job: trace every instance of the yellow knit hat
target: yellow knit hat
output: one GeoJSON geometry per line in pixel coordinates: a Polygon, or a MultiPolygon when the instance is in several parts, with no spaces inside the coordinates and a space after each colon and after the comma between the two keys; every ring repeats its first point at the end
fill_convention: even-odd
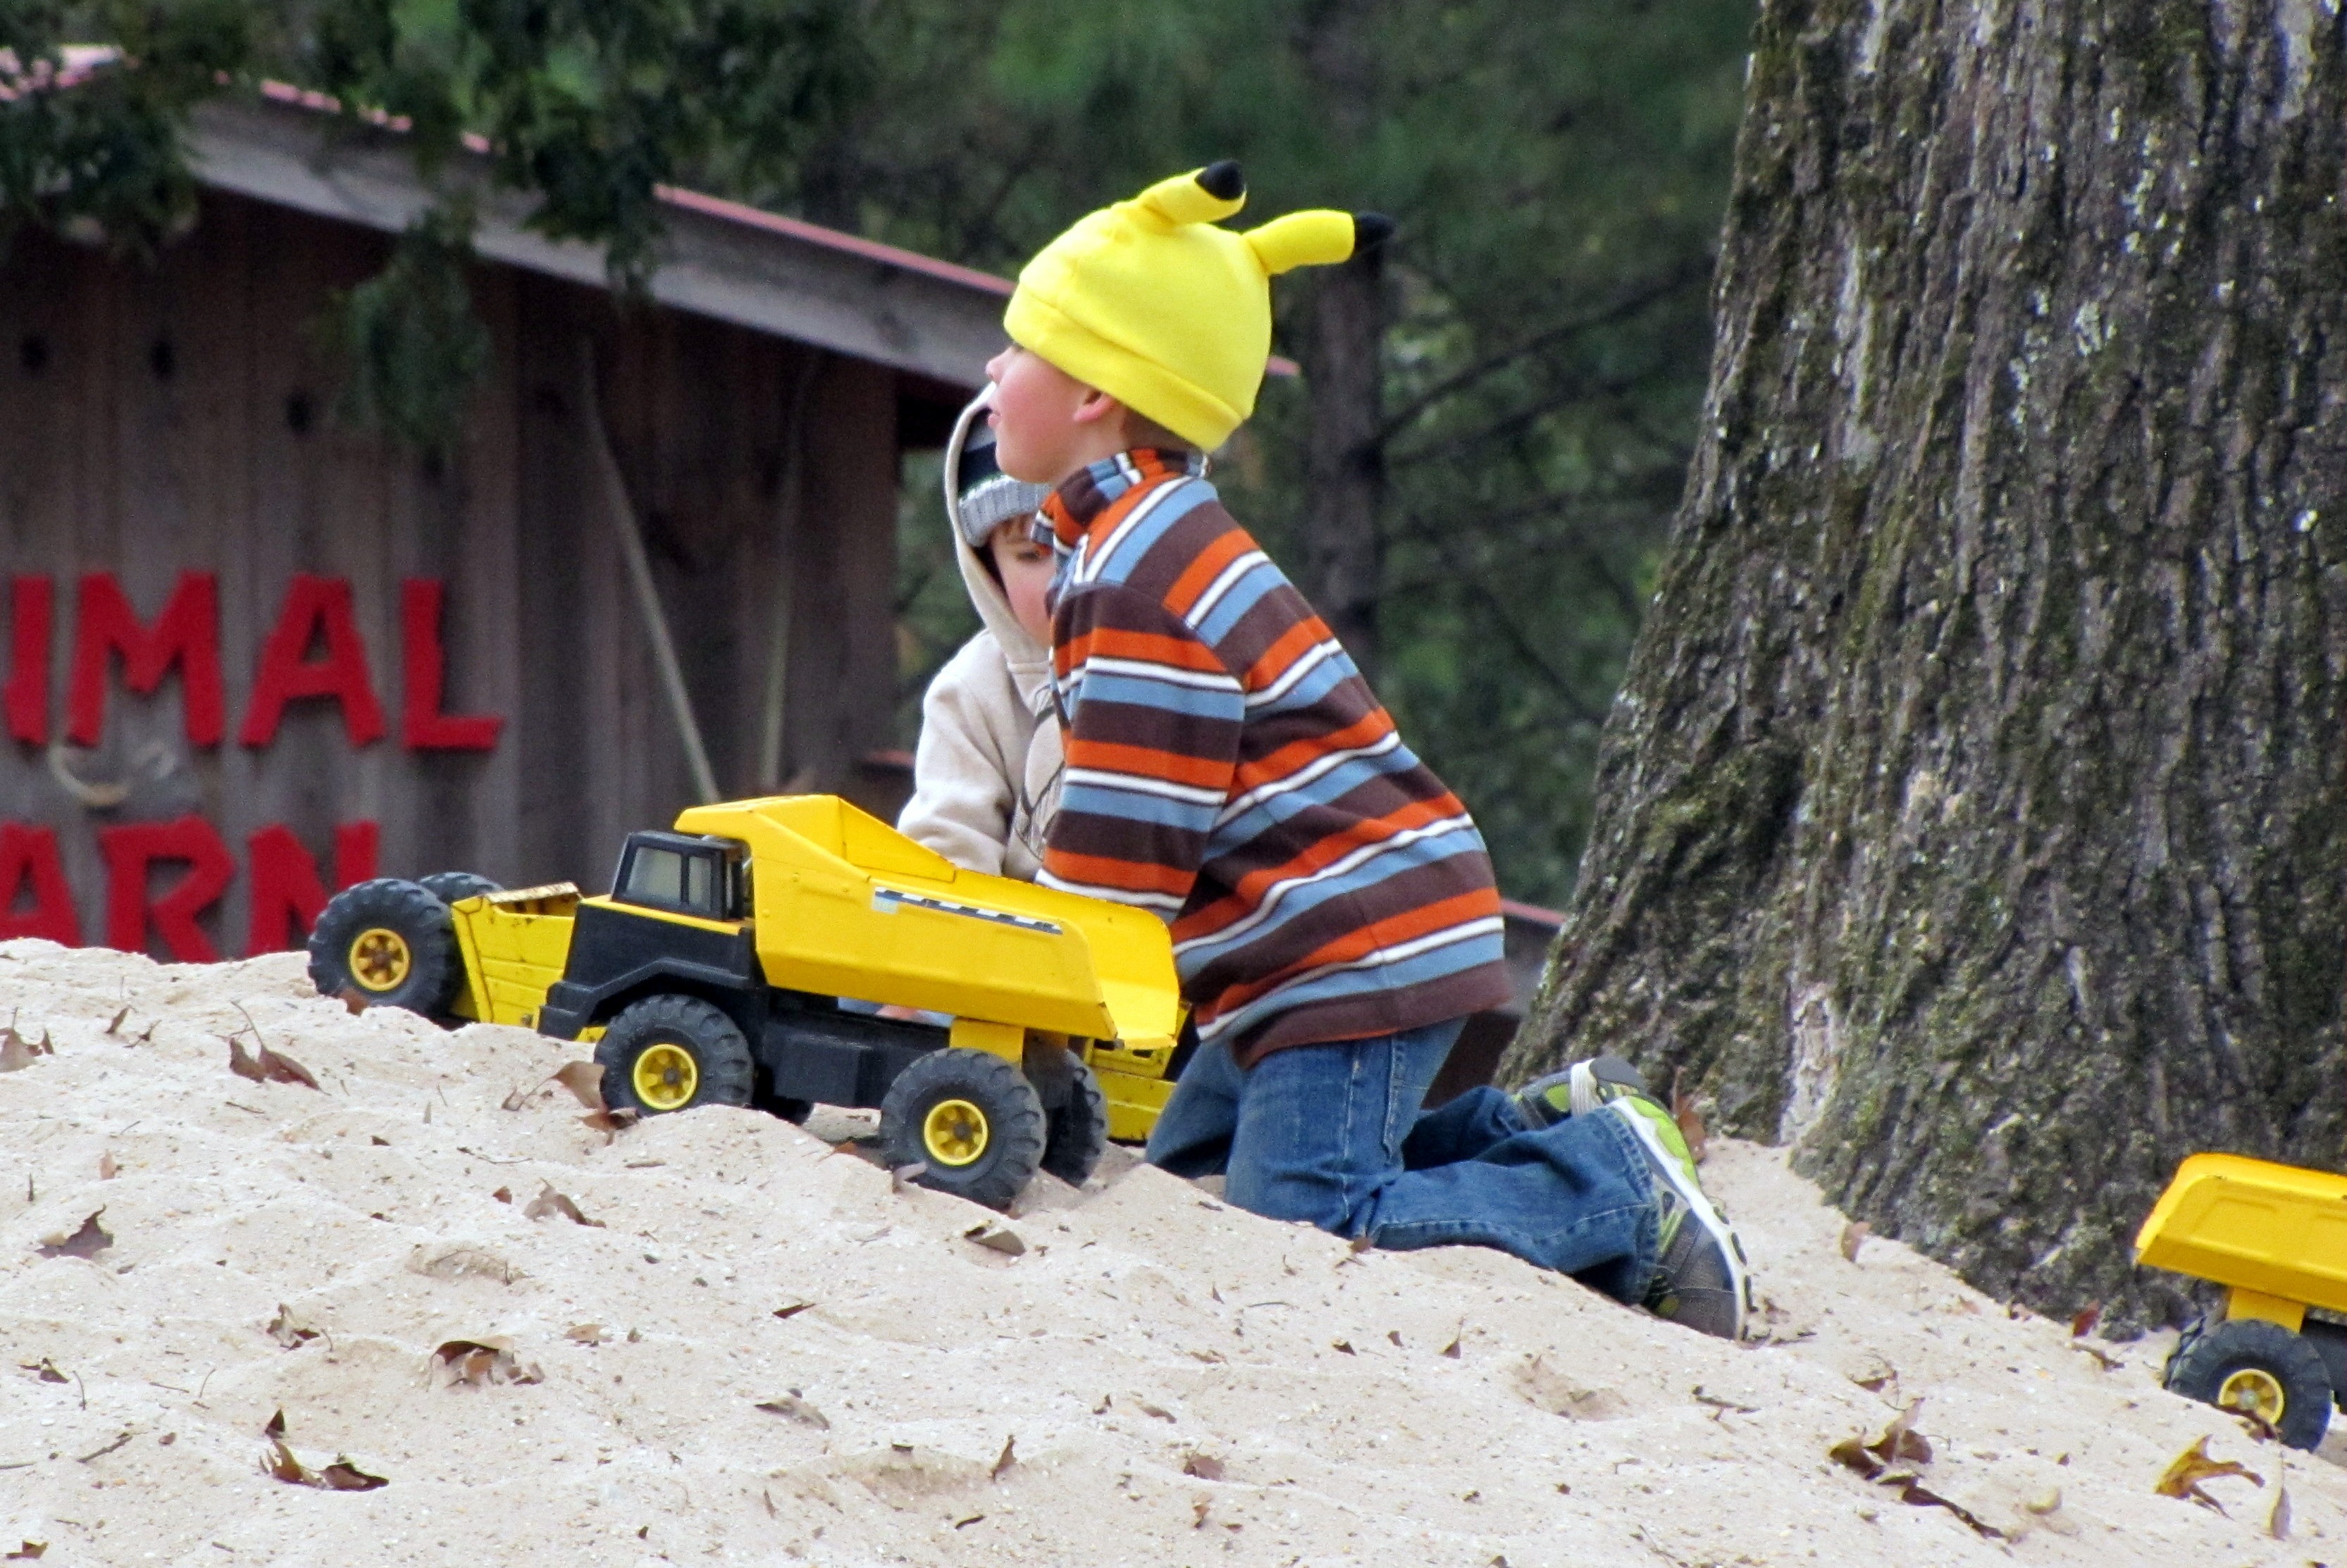
{"type": "Polygon", "coordinates": [[[1207,450],[1219,446],[1251,414],[1271,347],[1270,278],[1297,266],[1338,263],[1384,239],[1393,225],[1381,216],[1320,210],[1294,212],[1245,233],[1214,226],[1245,205],[1244,181],[1236,163],[1225,162],[1156,183],[1135,198],[1087,215],[1043,249],[1023,268],[1004,320],[1010,338],[1064,372],[1207,450]]]}

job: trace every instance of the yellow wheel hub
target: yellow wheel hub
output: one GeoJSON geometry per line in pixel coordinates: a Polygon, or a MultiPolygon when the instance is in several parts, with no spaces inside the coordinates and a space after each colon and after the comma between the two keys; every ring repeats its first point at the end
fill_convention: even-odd
{"type": "Polygon", "coordinates": [[[979,1107],[964,1099],[944,1100],[930,1110],[923,1122],[923,1143],[929,1159],[940,1164],[957,1168],[968,1166],[983,1156],[990,1139],[988,1119],[979,1107]]]}
{"type": "Polygon", "coordinates": [[[394,990],[410,976],[415,960],[408,942],[397,932],[384,927],[364,930],[352,939],[346,953],[348,969],[355,984],[367,990],[379,993],[394,990]]]}
{"type": "Polygon", "coordinates": [[[690,1103],[697,1089],[697,1064],[692,1053],[681,1045],[661,1041],[650,1046],[638,1055],[631,1072],[632,1085],[637,1097],[648,1108],[656,1112],[673,1111],[690,1103]]]}
{"type": "Polygon", "coordinates": [[[2229,1375],[2220,1386],[2215,1404],[2225,1409],[2256,1415],[2270,1427],[2279,1427],[2286,1408],[2286,1395],[2278,1378],[2261,1368],[2244,1368],[2229,1375]]]}

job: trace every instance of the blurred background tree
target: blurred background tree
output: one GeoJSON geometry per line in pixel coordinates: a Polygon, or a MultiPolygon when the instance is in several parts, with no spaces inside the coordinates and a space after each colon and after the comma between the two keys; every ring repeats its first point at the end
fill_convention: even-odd
{"type": "MultiPolygon", "coordinates": [[[[1235,513],[1278,558],[1373,675],[1409,739],[1477,811],[1512,896],[1556,903],[1568,892],[1585,831],[1597,733],[1615,690],[1690,450],[1710,352],[1707,290],[1727,185],[1752,14],[1748,0],[1681,0],[1674,5],[1438,0],[1170,0],[1139,8],[1074,0],[877,0],[863,13],[874,78],[859,108],[774,185],[712,165],[703,179],[807,217],[1006,273],[1081,213],[1172,170],[1232,156],[1246,167],[1252,218],[1313,204],[1384,210],[1401,224],[1383,266],[1296,275],[1281,287],[1280,346],[1307,374],[1266,387],[1258,414],[1215,473],[1235,513]]],[[[904,551],[908,738],[926,679],[972,626],[927,477],[909,487],[904,551]]]]}

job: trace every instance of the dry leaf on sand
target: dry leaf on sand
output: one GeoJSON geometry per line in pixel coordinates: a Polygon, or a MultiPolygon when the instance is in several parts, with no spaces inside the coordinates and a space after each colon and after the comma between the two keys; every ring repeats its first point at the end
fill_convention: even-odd
{"type": "Polygon", "coordinates": [[[550,1183],[542,1183],[542,1191],[523,1209],[524,1217],[533,1220],[558,1214],[579,1225],[596,1228],[604,1228],[604,1222],[590,1219],[585,1216],[571,1198],[555,1189],[550,1183]]]}
{"type": "Polygon", "coordinates": [[[612,1110],[599,1110],[579,1117],[579,1121],[589,1128],[604,1133],[607,1146],[615,1142],[619,1133],[633,1126],[641,1119],[641,1113],[631,1109],[620,1108],[612,1110]]]}
{"type": "Polygon", "coordinates": [[[775,1309],[771,1316],[780,1319],[787,1319],[811,1308],[815,1304],[810,1301],[798,1301],[775,1309]]]}
{"type": "Polygon", "coordinates": [[[116,1035],[130,1015],[131,1008],[126,1004],[114,1016],[104,1031],[108,1036],[116,1035]]]}
{"type": "Polygon", "coordinates": [[[272,1439],[279,1439],[286,1435],[288,1428],[283,1410],[279,1409],[263,1429],[263,1436],[272,1439]]]}
{"type": "Polygon", "coordinates": [[[1184,1474],[1208,1481],[1222,1481],[1225,1476],[1225,1467],[1218,1458],[1203,1452],[1194,1451],[1185,1457],[1183,1468],[1184,1474]]]}
{"type": "Polygon", "coordinates": [[[343,1456],[318,1471],[304,1466],[280,1438],[272,1439],[272,1450],[261,1458],[261,1472],[285,1482],[323,1490],[339,1491],[370,1491],[387,1485],[387,1479],[363,1471],[343,1456]]]}
{"type": "Polygon", "coordinates": [[[227,1041],[230,1047],[231,1071],[241,1077],[255,1081],[273,1081],[303,1086],[314,1090],[321,1088],[318,1081],[306,1067],[272,1050],[264,1043],[258,1045],[257,1054],[247,1054],[237,1039],[230,1037],[227,1041]]]}
{"type": "Polygon", "coordinates": [[[2262,1478],[2235,1460],[2215,1460],[2208,1452],[2209,1437],[2204,1436],[2171,1461],[2153,1489],[2159,1495],[2188,1500],[2221,1513],[2225,1512],[2219,1501],[2202,1489],[2201,1483],[2210,1480],[2238,1476],[2250,1480],[2255,1486],[2263,1487],[2262,1478]]]}
{"type": "Polygon", "coordinates": [[[890,1173],[892,1193],[902,1194],[928,1173],[928,1165],[924,1163],[917,1162],[892,1168],[890,1173]]]}
{"type": "Polygon", "coordinates": [[[544,1381],[542,1370],[535,1364],[521,1364],[512,1353],[509,1341],[499,1338],[447,1340],[436,1348],[433,1355],[446,1374],[444,1388],[460,1384],[476,1387],[502,1383],[536,1384],[544,1381]]]}
{"type": "Polygon", "coordinates": [[[62,1384],[70,1381],[69,1378],[56,1368],[51,1358],[46,1357],[36,1363],[20,1363],[22,1369],[34,1372],[39,1381],[62,1384]]]}
{"type": "Polygon", "coordinates": [[[119,1167],[110,1151],[102,1153],[98,1166],[98,1175],[101,1180],[111,1180],[118,1174],[119,1167]]]}
{"type": "Polygon", "coordinates": [[[1028,1250],[1022,1239],[1015,1232],[989,1222],[982,1222],[963,1232],[964,1237],[981,1246],[1012,1257],[1023,1255],[1028,1250]]]}
{"type": "Polygon", "coordinates": [[[571,1092],[584,1109],[590,1112],[603,1112],[609,1108],[600,1091],[603,1071],[600,1064],[592,1061],[568,1062],[552,1073],[546,1082],[559,1082],[571,1092]]]}
{"type": "Polygon", "coordinates": [[[2070,1334],[2073,1338],[2079,1338],[2093,1331],[2098,1324],[2102,1314],[2102,1304],[2098,1302],[2089,1305],[2076,1313],[2071,1320],[2070,1334]]]}
{"type": "Polygon", "coordinates": [[[264,1328],[284,1348],[291,1349],[319,1337],[319,1331],[295,1322],[289,1307],[281,1302],[276,1316],[264,1328]]]}
{"type": "Polygon", "coordinates": [[[41,1043],[36,1044],[25,1039],[12,1024],[0,1029],[0,1072],[13,1072],[28,1067],[41,1056],[55,1054],[46,1034],[41,1043]]]}
{"type": "Polygon", "coordinates": [[[758,1403],[756,1409],[784,1417],[795,1423],[821,1430],[829,1430],[830,1422],[818,1409],[805,1399],[798,1389],[793,1389],[781,1398],[758,1403]]]}
{"type": "Polygon", "coordinates": [[[601,1325],[594,1323],[581,1323],[571,1326],[566,1332],[565,1338],[591,1346],[600,1344],[606,1334],[601,1325]]]}
{"type": "Polygon", "coordinates": [[[87,1259],[111,1245],[114,1239],[97,1222],[105,1211],[102,1207],[87,1216],[77,1229],[70,1233],[56,1232],[44,1237],[36,1249],[40,1255],[52,1258],[69,1256],[87,1259]]]}
{"type": "Polygon", "coordinates": [[[1853,1221],[1846,1225],[1840,1235],[1840,1249],[1843,1257],[1849,1262],[1855,1263],[1861,1246],[1870,1234],[1870,1225],[1863,1221],[1853,1221]]]}
{"type": "Polygon", "coordinates": [[[990,1471],[990,1479],[998,1480],[1016,1463],[1015,1453],[1015,1435],[1007,1436],[1004,1446],[990,1471]]]}
{"type": "Polygon", "coordinates": [[[2269,1536],[2277,1541],[2290,1539],[2292,1526],[2292,1512],[2290,1495],[2287,1487],[2278,1482],[2274,1504],[2270,1515],[2267,1527],[2269,1536]]]}
{"type": "Polygon", "coordinates": [[[24,1539],[19,1548],[7,1553],[0,1561],[31,1561],[43,1558],[47,1549],[47,1542],[24,1539]]]}
{"type": "Polygon", "coordinates": [[[1678,1086],[1680,1074],[1675,1071],[1673,1080],[1672,1112],[1676,1122],[1687,1145],[1691,1159],[1699,1165],[1706,1156],[1707,1132],[1705,1122],[1692,1095],[1681,1091],[1678,1086]]]}
{"type": "Polygon", "coordinates": [[[1911,1402],[1886,1426],[1882,1433],[1870,1441],[1852,1437],[1837,1443],[1829,1451],[1829,1457],[1869,1480],[1877,1479],[1894,1464],[1930,1464],[1934,1455],[1928,1439],[1913,1429],[1914,1419],[1922,1401],[1919,1399],[1911,1402]]]}

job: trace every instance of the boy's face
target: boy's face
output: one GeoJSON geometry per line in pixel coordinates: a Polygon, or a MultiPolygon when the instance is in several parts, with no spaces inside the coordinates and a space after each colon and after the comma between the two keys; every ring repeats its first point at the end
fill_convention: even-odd
{"type": "Polygon", "coordinates": [[[986,369],[996,391],[989,422],[996,433],[996,463],[1005,474],[1024,483],[1056,485],[1084,465],[1122,449],[1122,404],[1064,373],[1033,352],[1013,344],[991,360],[986,369]]]}
{"type": "Polygon", "coordinates": [[[1032,539],[1030,519],[1022,517],[999,524],[989,538],[988,548],[1016,621],[1039,642],[1048,647],[1052,641],[1051,618],[1046,604],[1046,596],[1057,567],[1052,550],[1032,539]]]}

